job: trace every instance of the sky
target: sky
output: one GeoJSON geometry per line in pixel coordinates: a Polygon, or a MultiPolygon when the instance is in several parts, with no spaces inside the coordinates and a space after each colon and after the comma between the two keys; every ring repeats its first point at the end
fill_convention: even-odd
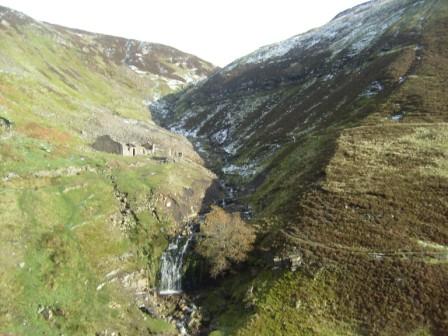
{"type": "Polygon", "coordinates": [[[0,5],[18,10],[38,20],[86,30],[94,32],[165,44],[200,57],[219,66],[223,66],[242,56],[247,54],[264,45],[280,41],[324,24],[341,11],[366,1],[364,0],[125,0],[0,0],[0,5]]]}

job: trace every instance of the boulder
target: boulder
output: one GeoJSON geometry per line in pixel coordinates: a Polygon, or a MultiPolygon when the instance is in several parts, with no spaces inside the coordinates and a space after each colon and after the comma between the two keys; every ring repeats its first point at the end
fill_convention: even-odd
{"type": "Polygon", "coordinates": [[[3,117],[0,117],[0,133],[4,132],[9,131],[12,129],[13,124],[14,123],[9,120],[3,117]]]}

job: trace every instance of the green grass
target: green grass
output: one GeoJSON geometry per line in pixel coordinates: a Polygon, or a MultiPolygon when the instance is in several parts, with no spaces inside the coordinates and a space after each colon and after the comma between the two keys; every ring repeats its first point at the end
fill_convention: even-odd
{"type": "Polygon", "coordinates": [[[173,325],[144,315],[135,304],[133,290],[125,288],[119,277],[112,281],[105,276],[116,269],[125,275],[144,270],[151,286],[155,286],[160,255],[166,247],[169,236],[189,212],[201,205],[201,195],[211,182],[211,174],[200,166],[188,161],[164,165],[148,158],[129,158],[93,151],[81,133],[98,113],[150,122],[149,112],[142,102],[160,92],[146,90],[150,87],[168,90],[165,84],[148,78],[138,79],[132,72],[106,60],[94,46],[87,52],[83,51],[84,44],[71,35],[26,25],[15,29],[0,29],[0,116],[14,122],[13,131],[0,133],[0,239],[2,246],[0,261],[0,332],[24,335],[92,335],[106,330],[123,334],[176,334],[173,325]],[[116,190],[126,194],[131,208],[137,219],[131,228],[123,228],[111,218],[120,218],[121,203],[115,196],[116,190]],[[198,193],[189,199],[183,199],[183,192],[194,187],[198,193]],[[161,197],[176,201],[177,207],[167,208],[161,197]],[[160,220],[155,218],[152,209],[156,210],[160,220]],[[56,41],[60,37],[65,45],[56,41]]]}
{"type": "Polygon", "coordinates": [[[262,335],[355,335],[354,331],[349,324],[337,319],[337,313],[336,296],[333,290],[332,276],[329,272],[323,271],[311,278],[298,273],[287,273],[277,280],[268,274],[264,274],[253,286],[259,290],[254,293],[259,301],[257,305],[257,311],[246,328],[240,331],[238,335],[250,335],[254,333],[262,335]]]}
{"type": "MultiPolygon", "coordinates": [[[[153,333],[174,332],[170,324],[144,316],[132,303],[132,295],[126,293],[121,286],[107,284],[100,290],[96,289],[105,281],[104,276],[116,268],[128,273],[146,268],[149,282],[153,287],[156,283],[160,255],[167,246],[167,238],[177,225],[176,220],[164,203],[157,203],[155,196],[168,195],[174,199],[180,198],[185,187],[202,180],[202,187],[206,188],[205,170],[187,162],[164,165],[146,158],[122,158],[115,155],[86,151],[75,142],[60,144],[51,141],[33,138],[14,132],[12,136],[5,139],[0,151],[1,158],[0,175],[5,176],[11,173],[18,175],[3,183],[0,194],[2,219],[0,227],[2,242],[5,242],[0,260],[3,270],[0,274],[2,309],[0,321],[0,330],[25,334],[89,334],[106,329],[126,331],[133,330],[138,334],[150,329],[153,333]],[[120,227],[112,225],[111,216],[119,213],[120,205],[114,194],[114,188],[110,176],[115,179],[119,191],[126,193],[130,204],[138,220],[132,230],[123,232],[120,227]],[[47,321],[39,311],[45,308],[52,309],[54,317],[47,321]],[[120,256],[131,253],[133,257],[120,262],[120,256]],[[150,212],[152,208],[157,209],[159,220],[150,212]],[[70,176],[69,169],[75,169],[76,174],[70,176]]],[[[189,199],[187,203],[200,205],[199,195],[194,199],[189,199]]],[[[180,208],[186,206],[180,202],[180,208]]]]}
{"type": "MultiPolygon", "coordinates": [[[[346,66],[334,81],[303,88],[301,80],[290,88],[281,85],[276,92],[270,122],[276,121],[275,130],[258,127],[237,154],[232,163],[261,162],[255,178],[231,178],[237,185],[253,189],[245,198],[260,216],[252,222],[259,230],[256,248],[245,269],[256,274],[250,277],[240,267],[206,291],[210,296],[204,305],[212,313],[214,330],[225,335],[445,335],[447,328],[446,301],[446,280],[448,276],[445,247],[448,242],[447,219],[447,121],[447,42],[446,37],[448,6],[444,1],[428,1],[420,14],[411,9],[403,21],[386,33],[371,50],[346,66]],[[272,271],[272,257],[296,252],[302,253],[304,264],[296,273],[272,271]],[[386,86],[378,96],[360,97],[359,90],[377,79],[386,86]],[[306,124],[302,122],[306,107],[321,103],[306,124]],[[275,137],[277,129],[282,136],[295,125],[296,140],[275,137]],[[232,293],[245,293],[254,286],[250,308],[244,309],[246,295],[232,293]],[[281,146],[275,154],[266,156],[266,148],[277,141],[281,146]],[[404,111],[404,118],[398,122],[391,120],[391,116],[404,111]],[[422,17],[426,17],[421,31],[417,28],[422,17]],[[398,86],[399,77],[404,75],[407,81],[398,86]],[[413,256],[399,254],[404,251],[415,252],[413,256]],[[392,48],[393,52],[381,53],[392,48]]],[[[234,99],[235,111],[241,110],[241,96],[232,93],[233,83],[248,82],[254,72],[263,79],[266,73],[241,70],[226,88],[226,101],[234,99]]],[[[195,102],[198,111],[212,111],[219,103],[207,99],[195,102]]],[[[183,95],[175,109],[177,117],[187,109],[188,95],[183,95]]],[[[206,86],[194,93],[196,98],[202,91],[220,94],[206,86]]],[[[250,93],[254,97],[264,89],[254,85],[250,93]]],[[[268,118],[260,108],[258,117],[268,118]]],[[[248,124],[259,120],[250,116],[248,124]]],[[[305,58],[300,63],[312,62],[305,58]]],[[[316,71],[322,71],[323,62],[316,71]]]]}
{"type": "MultiPolygon", "coordinates": [[[[386,36],[372,56],[361,60],[364,79],[354,75],[336,79],[320,112],[337,111],[321,123],[316,115],[309,121],[317,127],[298,129],[296,144],[282,142],[282,149],[263,161],[260,168],[266,176],[248,198],[260,215],[254,222],[260,229],[257,245],[244,269],[219,280],[201,296],[201,307],[211,316],[215,335],[442,335],[447,329],[446,304],[447,262],[425,256],[429,252],[445,252],[439,247],[448,245],[446,225],[448,167],[447,163],[446,64],[446,6],[440,0],[419,41],[424,46],[423,63],[415,65],[417,36],[413,30],[416,20],[393,30],[401,41],[386,36]],[[390,87],[380,96],[373,98],[354,98],[358,89],[379,77],[389,83],[410,72],[404,85],[390,87]],[[296,272],[273,270],[270,262],[275,254],[287,254],[296,249],[303,254],[305,265],[296,272]],[[395,112],[398,106],[407,112],[402,122],[394,123],[387,119],[395,112]],[[393,255],[402,250],[422,252],[424,257],[415,258],[393,255]],[[400,44],[395,52],[379,56],[382,45],[400,44]],[[391,256],[374,258],[368,252],[391,252],[391,256]]],[[[169,234],[175,231],[179,217],[188,217],[191,201],[198,204],[211,178],[202,168],[187,162],[163,165],[147,159],[123,158],[91,151],[80,133],[97,112],[148,121],[149,115],[141,100],[157,92],[146,93],[147,88],[160,86],[159,93],[167,93],[163,83],[137,81],[124,70],[94,53],[82,51],[83,44],[67,47],[55,42],[54,35],[27,27],[20,32],[1,30],[0,85],[0,115],[13,121],[15,125],[12,134],[2,134],[0,150],[0,240],[2,244],[0,259],[0,331],[26,335],[93,334],[107,329],[125,334],[174,333],[172,325],[144,316],[135,306],[132,296],[118,282],[106,282],[106,274],[118,269],[128,274],[145,268],[150,285],[155,284],[160,256],[167,244],[169,234]],[[123,232],[110,218],[121,211],[112,179],[120,192],[125,193],[135,218],[132,227],[123,232]],[[82,169],[78,174],[66,176],[69,167],[82,169]],[[46,319],[42,309],[52,310],[54,317],[46,319]],[[190,188],[201,190],[190,197],[186,190],[190,188]],[[34,176],[48,171],[55,172],[54,176],[34,176]],[[3,180],[10,172],[20,176],[3,180]]],[[[303,106],[313,106],[322,87],[285,88],[281,108],[296,104],[308,94],[311,98],[303,106]]],[[[263,152],[250,144],[238,155],[241,164],[263,152]]],[[[189,106],[186,100],[175,111],[179,116],[189,106]]],[[[258,134],[261,145],[276,139],[258,134]]],[[[285,119],[279,127],[288,128],[293,120],[285,119]]]]}
{"type": "MultiPolygon", "coordinates": [[[[122,293],[123,288],[107,285],[100,290],[96,289],[104,280],[104,276],[112,270],[121,269],[131,272],[147,267],[151,285],[155,284],[159,258],[166,246],[169,230],[174,224],[166,209],[160,210],[160,222],[146,209],[136,210],[146,202],[151,202],[154,194],[175,192],[180,185],[188,185],[188,180],[183,179],[173,167],[158,164],[147,160],[140,170],[128,166],[142,159],[123,160],[113,155],[86,153],[81,157],[70,151],[67,157],[46,153],[33,139],[13,137],[7,140],[19,151],[5,155],[5,147],[2,147],[2,176],[12,171],[20,176],[3,183],[0,195],[2,219],[1,227],[2,239],[5,243],[1,260],[3,270],[0,274],[2,289],[3,312],[0,325],[3,332],[11,331],[23,334],[89,334],[102,329],[127,330],[134,328],[141,331],[149,328],[155,332],[167,330],[167,324],[144,317],[132,304],[132,297],[122,293]],[[110,217],[119,211],[119,202],[115,199],[113,186],[106,172],[108,164],[120,162],[121,168],[111,171],[116,177],[118,188],[127,193],[132,207],[136,211],[138,222],[131,232],[124,233],[112,224],[110,217]],[[65,176],[63,168],[92,166],[93,171],[83,171],[73,176],[65,176]],[[56,316],[47,322],[38,311],[42,307],[50,307],[56,316]],[[34,173],[43,171],[62,171],[61,176],[47,177],[34,177],[34,173]],[[120,261],[118,257],[130,252],[134,255],[130,260],[120,261]],[[122,308],[109,308],[112,302],[122,308]],[[18,141],[24,141],[29,146],[18,145],[18,141]],[[167,181],[179,181],[169,185],[167,181]]],[[[185,166],[185,170],[198,168],[185,166]]]]}

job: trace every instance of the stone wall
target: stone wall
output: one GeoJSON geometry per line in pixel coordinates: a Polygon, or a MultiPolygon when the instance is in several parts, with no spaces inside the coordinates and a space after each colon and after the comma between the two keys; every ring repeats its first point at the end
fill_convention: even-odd
{"type": "Polygon", "coordinates": [[[155,147],[155,145],[150,144],[140,145],[129,143],[125,144],[114,140],[108,135],[104,135],[98,137],[92,145],[93,148],[99,151],[101,151],[120,155],[127,156],[142,156],[146,155],[153,154],[155,147]]]}
{"type": "Polygon", "coordinates": [[[147,155],[148,153],[147,149],[144,147],[139,145],[127,144],[125,145],[123,145],[123,149],[122,152],[123,156],[138,156],[147,155]]]}
{"type": "Polygon", "coordinates": [[[121,155],[123,154],[123,147],[120,143],[115,141],[108,135],[102,135],[104,136],[99,136],[93,144],[92,147],[97,150],[100,151],[116,154],[121,155]]]}

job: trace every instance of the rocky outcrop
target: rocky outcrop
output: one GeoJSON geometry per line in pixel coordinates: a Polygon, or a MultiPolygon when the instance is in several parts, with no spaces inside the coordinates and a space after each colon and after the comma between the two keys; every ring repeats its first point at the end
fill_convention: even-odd
{"type": "Polygon", "coordinates": [[[0,134],[4,132],[7,132],[11,130],[13,125],[13,123],[9,120],[3,117],[0,117],[0,134]]]}
{"type": "Polygon", "coordinates": [[[296,253],[289,254],[282,256],[275,256],[273,259],[274,269],[283,268],[287,268],[294,272],[301,266],[303,262],[303,258],[301,254],[296,252],[296,253]]]}

